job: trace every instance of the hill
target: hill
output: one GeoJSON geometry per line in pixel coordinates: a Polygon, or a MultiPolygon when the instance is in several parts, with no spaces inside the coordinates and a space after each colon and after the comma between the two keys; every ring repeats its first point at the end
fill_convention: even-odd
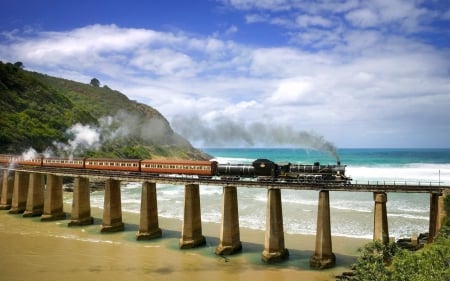
{"type": "Polygon", "coordinates": [[[195,148],[185,139],[172,130],[168,121],[158,111],[151,107],[128,99],[125,95],[106,86],[101,87],[92,83],[88,84],[81,83],[24,70],[20,62],[14,64],[0,62],[0,153],[21,153],[31,148],[37,152],[64,155],[106,157],[135,158],[168,158],[191,159],[209,159],[210,156],[195,148]]]}

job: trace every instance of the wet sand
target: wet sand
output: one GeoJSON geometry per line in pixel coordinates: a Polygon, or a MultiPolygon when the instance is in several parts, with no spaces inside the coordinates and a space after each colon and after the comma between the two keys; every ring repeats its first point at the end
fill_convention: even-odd
{"type": "Polygon", "coordinates": [[[321,271],[309,269],[309,259],[314,252],[315,237],[310,235],[285,234],[285,243],[291,255],[287,261],[276,264],[266,264],[261,261],[265,232],[241,228],[242,253],[224,257],[215,255],[214,250],[219,241],[220,223],[202,223],[203,232],[208,245],[196,249],[180,250],[177,245],[181,234],[181,221],[175,219],[159,218],[159,223],[164,237],[149,241],[135,241],[135,235],[138,229],[139,215],[132,213],[123,213],[123,220],[125,224],[125,231],[111,234],[100,234],[102,210],[93,208],[94,225],[79,227],[66,227],[70,217],[71,206],[65,205],[64,210],[67,214],[67,220],[52,222],[41,222],[39,217],[22,219],[22,215],[12,215],[5,211],[0,211],[0,280],[18,281],[29,280],[57,280],[76,281],[121,280],[133,281],[148,280],[222,280],[231,281],[256,279],[261,281],[286,280],[334,280],[334,276],[348,270],[350,265],[356,260],[357,249],[370,240],[342,237],[333,237],[333,251],[337,258],[337,267],[321,271]]]}

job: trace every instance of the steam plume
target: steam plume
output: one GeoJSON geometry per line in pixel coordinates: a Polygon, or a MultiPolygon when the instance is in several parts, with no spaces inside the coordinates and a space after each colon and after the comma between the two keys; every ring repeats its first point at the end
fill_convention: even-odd
{"type": "Polygon", "coordinates": [[[47,150],[45,155],[62,155],[72,157],[75,155],[82,155],[85,150],[96,150],[108,142],[130,139],[137,139],[145,143],[160,143],[164,141],[170,140],[169,134],[173,132],[168,130],[168,124],[164,119],[158,118],[151,118],[124,111],[119,111],[116,115],[103,117],[98,120],[98,125],[85,125],[77,123],[65,131],[70,140],[66,143],[54,142],[52,146],[56,148],[56,151],[47,150]]]}
{"type": "Polygon", "coordinates": [[[239,123],[226,119],[216,120],[207,124],[197,116],[192,116],[188,117],[182,116],[176,116],[172,121],[172,125],[176,131],[191,141],[204,146],[278,146],[290,145],[311,148],[329,153],[339,161],[337,150],[333,143],[326,140],[321,136],[311,131],[297,131],[289,126],[272,126],[258,122],[249,124],[239,123]]]}

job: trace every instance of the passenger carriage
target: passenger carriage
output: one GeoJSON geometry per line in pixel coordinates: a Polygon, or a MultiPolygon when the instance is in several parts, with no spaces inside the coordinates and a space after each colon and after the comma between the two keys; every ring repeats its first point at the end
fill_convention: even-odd
{"type": "Polygon", "coordinates": [[[85,161],[85,169],[104,170],[130,171],[139,172],[140,170],[140,161],[142,160],[136,159],[119,159],[99,158],[86,158],[85,161]]]}
{"type": "Polygon", "coordinates": [[[53,157],[49,157],[47,158],[43,158],[43,162],[42,165],[45,166],[53,167],[70,168],[77,168],[81,169],[84,168],[84,158],[65,158],[53,157]]]}
{"type": "Polygon", "coordinates": [[[42,156],[32,157],[25,157],[22,155],[1,154],[0,154],[0,163],[9,163],[23,165],[41,166],[42,164],[42,156]]]}
{"type": "Polygon", "coordinates": [[[205,176],[210,177],[216,174],[217,166],[217,162],[213,161],[200,161],[178,160],[141,160],[141,172],[146,172],[156,174],[177,174],[192,175],[205,176]]]}

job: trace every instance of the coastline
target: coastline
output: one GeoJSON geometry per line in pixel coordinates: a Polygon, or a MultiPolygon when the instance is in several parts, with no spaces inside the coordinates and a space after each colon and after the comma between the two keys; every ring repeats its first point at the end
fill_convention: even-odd
{"type": "Polygon", "coordinates": [[[202,223],[202,230],[207,242],[206,246],[181,251],[178,247],[178,241],[181,235],[181,220],[159,217],[159,224],[164,237],[149,241],[136,241],[135,236],[139,222],[139,214],[123,212],[123,220],[126,231],[101,235],[100,230],[103,209],[92,208],[91,214],[94,218],[94,225],[79,227],[69,227],[71,206],[65,203],[64,210],[68,216],[66,220],[50,222],[40,222],[40,217],[24,218],[20,215],[12,215],[5,211],[0,211],[0,274],[6,280],[44,279],[48,281],[53,280],[81,280],[88,281],[108,279],[119,280],[216,280],[247,280],[252,277],[262,280],[290,280],[294,278],[302,278],[308,280],[334,280],[334,276],[349,270],[350,265],[355,262],[358,254],[357,249],[371,240],[347,237],[332,237],[333,251],[337,258],[337,264],[334,268],[320,271],[309,269],[309,260],[314,251],[315,239],[314,235],[285,234],[285,245],[291,255],[287,261],[276,264],[266,264],[261,261],[261,255],[264,245],[264,231],[249,229],[241,227],[240,234],[243,247],[242,253],[224,257],[215,255],[214,250],[219,241],[220,223],[202,223]]]}

